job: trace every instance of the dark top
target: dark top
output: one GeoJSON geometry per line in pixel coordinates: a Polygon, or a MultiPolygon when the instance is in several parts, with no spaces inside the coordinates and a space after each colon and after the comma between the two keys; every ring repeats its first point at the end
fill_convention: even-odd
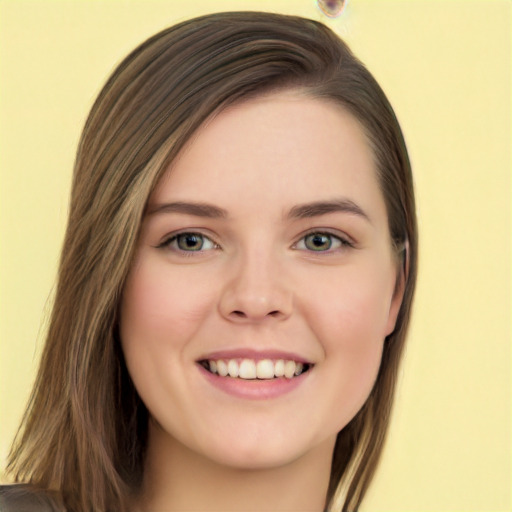
{"type": "Polygon", "coordinates": [[[50,497],[43,491],[38,490],[26,484],[14,484],[10,485],[0,485],[0,512],[61,512],[62,509],[56,505],[50,497]]]}

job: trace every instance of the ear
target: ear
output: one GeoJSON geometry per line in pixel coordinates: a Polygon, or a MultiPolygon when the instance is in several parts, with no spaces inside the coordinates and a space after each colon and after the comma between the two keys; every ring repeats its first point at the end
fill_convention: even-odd
{"type": "Polygon", "coordinates": [[[399,252],[398,256],[401,260],[399,265],[397,265],[397,273],[394,291],[390,306],[387,325],[386,328],[386,337],[394,331],[398,315],[403,299],[409,271],[409,244],[407,239],[403,244],[403,247],[398,248],[399,252]]]}

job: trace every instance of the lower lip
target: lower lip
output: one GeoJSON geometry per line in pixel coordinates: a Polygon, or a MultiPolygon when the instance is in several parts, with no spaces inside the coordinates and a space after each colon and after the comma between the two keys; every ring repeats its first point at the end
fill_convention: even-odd
{"type": "Polygon", "coordinates": [[[230,395],[244,399],[261,400],[277,398],[286,394],[294,390],[306,380],[311,370],[310,370],[290,379],[284,377],[265,380],[253,379],[255,380],[247,380],[229,377],[222,377],[217,374],[211,373],[202,366],[198,364],[198,369],[211,385],[230,395]]]}

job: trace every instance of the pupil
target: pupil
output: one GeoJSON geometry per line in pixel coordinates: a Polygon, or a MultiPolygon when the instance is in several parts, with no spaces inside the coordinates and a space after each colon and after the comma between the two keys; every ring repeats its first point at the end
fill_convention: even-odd
{"type": "Polygon", "coordinates": [[[327,235],[319,234],[312,234],[314,235],[310,235],[309,240],[313,250],[324,250],[329,249],[331,245],[331,241],[329,237],[327,235]]]}
{"type": "Polygon", "coordinates": [[[188,250],[197,250],[201,249],[202,245],[202,237],[194,234],[187,234],[180,236],[178,241],[181,249],[188,250]]]}

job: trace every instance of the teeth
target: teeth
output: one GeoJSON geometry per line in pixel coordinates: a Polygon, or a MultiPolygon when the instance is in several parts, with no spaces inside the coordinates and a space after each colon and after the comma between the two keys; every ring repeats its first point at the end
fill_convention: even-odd
{"type": "Polygon", "coordinates": [[[301,374],[310,367],[302,363],[289,360],[275,360],[265,359],[257,361],[250,359],[244,359],[240,361],[235,359],[229,360],[209,360],[204,362],[204,366],[212,373],[217,374],[222,377],[229,376],[233,378],[238,378],[246,380],[263,379],[268,379],[284,377],[290,379],[301,374]]]}
{"type": "Polygon", "coordinates": [[[228,366],[228,372],[230,376],[235,378],[239,376],[239,366],[236,360],[229,360],[228,363],[227,368],[228,366]]]}
{"type": "MultiPolygon", "coordinates": [[[[217,371],[220,376],[225,377],[228,375],[228,367],[226,363],[224,361],[220,360],[216,362],[217,366],[217,371]]],[[[212,371],[212,373],[216,373],[214,372],[212,371]]]]}
{"type": "Polygon", "coordinates": [[[266,359],[258,362],[256,366],[256,374],[259,379],[272,379],[274,376],[274,363],[270,360],[266,359]]]}
{"type": "Polygon", "coordinates": [[[274,375],[277,377],[283,377],[284,375],[284,370],[285,364],[284,360],[278,360],[275,362],[274,369],[274,375]]]}
{"type": "Polygon", "coordinates": [[[295,374],[296,365],[294,361],[286,361],[284,365],[284,376],[289,379],[293,377],[295,374]]]}
{"type": "Polygon", "coordinates": [[[257,375],[256,366],[254,361],[245,359],[240,363],[239,377],[243,379],[255,379],[257,375]]]}

